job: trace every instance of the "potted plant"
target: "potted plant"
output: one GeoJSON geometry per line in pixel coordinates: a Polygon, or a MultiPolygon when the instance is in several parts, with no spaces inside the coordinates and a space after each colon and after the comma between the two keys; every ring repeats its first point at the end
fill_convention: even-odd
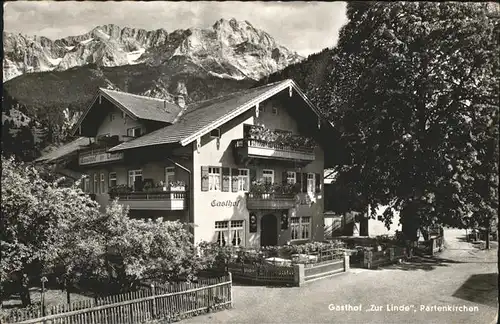
{"type": "Polygon", "coordinates": [[[179,181],[170,182],[169,187],[170,191],[185,191],[186,189],[185,183],[186,182],[182,181],[177,180],[179,181]]]}

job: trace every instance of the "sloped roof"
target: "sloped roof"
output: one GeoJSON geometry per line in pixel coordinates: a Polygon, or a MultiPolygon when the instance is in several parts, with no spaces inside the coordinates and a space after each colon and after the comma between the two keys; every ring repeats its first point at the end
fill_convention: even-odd
{"type": "Polygon", "coordinates": [[[185,141],[194,134],[201,131],[219,121],[229,120],[259,102],[275,94],[282,88],[290,85],[291,80],[287,80],[278,82],[255,88],[249,89],[224,96],[192,104],[186,107],[182,114],[175,123],[130,141],[121,144],[110,149],[110,152],[155,145],[175,143],[188,144],[185,141]]]}
{"type": "Polygon", "coordinates": [[[35,162],[44,162],[49,163],[54,162],[61,158],[73,153],[75,153],[81,148],[89,144],[89,138],[85,137],[80,137],[75,140],[56,148],[49,152],[36,159],[35,162]]]}
{"type": "Polygon", "coordinates": [[[137,118],[141,119],[172,123],[182,109],[180,107],[172,103],[167,102],[166,100],[137,95],[119,91],[100,88],[99,90],[110,100],[133,115],[137,118]]]}

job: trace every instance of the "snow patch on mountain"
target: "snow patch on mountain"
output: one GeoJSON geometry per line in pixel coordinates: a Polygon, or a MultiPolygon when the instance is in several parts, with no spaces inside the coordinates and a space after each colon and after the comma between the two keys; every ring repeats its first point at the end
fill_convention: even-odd
{"type": "Polygon", "coordinates": [[[83,41],[78,42],[82,45],[85,45],[89,43],[95,39],[93,38],[88,39],[83,41]]]}
{"type": "Polygon", "coordinates": [[[68,37],[53,41],[45,37],[29,36],[18,34],[4,33],[4,82],[24,73],[49,71],[56,70],[61,71],[78,66],[93,64],[110,67],[144,63],[154,66],[174,64],[180,60],[185,64],[194,68],[191,64],[220,78],[243,79],[258,79],[282,69],[291,64],[299,62],[302,58],[296,53],[280,45],[266,32],[255,28],[247,21],[221,19],[208,29],[194,28],[174,31],[169,33],[162,29],[150,31],[142,29],[124,28],[111,24],[99,26],[82,35],[68,37]]]}
{"type": "Polygon", "coordinates": [[[136,62],[141,56],[145,51],[145,48],[140,48],[140,49],[135,51],[129,52],[127,54],[127,59],[130,65],[131,64],[136,64],[140,62],[136,62]]]}

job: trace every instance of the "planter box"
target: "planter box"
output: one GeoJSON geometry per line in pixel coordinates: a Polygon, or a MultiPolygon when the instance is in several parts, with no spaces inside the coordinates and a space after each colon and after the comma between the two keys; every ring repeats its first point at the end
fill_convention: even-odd
{"type": "Polygon", "coordinates": [[[393,247],[383,251],[365,251],[363,257],[363,267],[368,269],[372,269],[382,265],[386,265],[398,262],[398,261],[406,258],[407,256],[406,249],[401,247],[393,247]]]}

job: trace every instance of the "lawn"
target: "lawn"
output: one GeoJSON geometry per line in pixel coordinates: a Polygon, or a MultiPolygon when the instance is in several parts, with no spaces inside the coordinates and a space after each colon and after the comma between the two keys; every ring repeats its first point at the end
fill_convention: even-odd
{"type": "MultiPolygon", "coordinates": [[[[48,310],[53,306],[66,304],[67,300],[66,292],[58,289],[47,289],[45,292],[45,304],[48,310]]],[[[21,308],[22,306],[21,301],[18,295],[12,295],[10,298],[2,301],[2,308],[6,310],[10,309],[21,308]]],[[[32,304],[39,304],[41,301],[41,288],[30,288],[30,293],[32,304]]],[[[93,299],[91,297],[76,293],[70,293],[70,299],[71,303],[93,299]]]]}

